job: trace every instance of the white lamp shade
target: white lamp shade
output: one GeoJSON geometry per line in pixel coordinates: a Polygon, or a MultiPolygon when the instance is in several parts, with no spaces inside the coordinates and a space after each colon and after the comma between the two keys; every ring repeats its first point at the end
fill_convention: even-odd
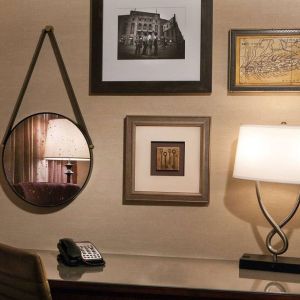
{"type": "Polygon", "coordinates": [[[47,134],[45,146],[45,151],[44,158],[47,160],[90,160],[90,154],[88,146],[84,136],[77,126],[67,119],[53,119],[48,122],[47,134]]]}
{"type": "Polygon", "coordinates": [[[261,181],[296,184],[300,183],[300,126],[292,126],[282,125],[274,126],[252,125],[242,125],[240,129],[235,162],[233,177],[237,178],[261,181]]]}

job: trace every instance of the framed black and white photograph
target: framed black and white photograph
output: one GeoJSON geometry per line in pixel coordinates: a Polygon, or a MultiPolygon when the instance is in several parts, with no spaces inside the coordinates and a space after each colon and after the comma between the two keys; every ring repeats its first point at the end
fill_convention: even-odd
{"type": "Polygon", "coordinates": [[[168,8],[152,8],[136,10],[125,10],[123,15],[118,15],[118,60],[126,59],[131,60],[144,59],[142,60],[157,59],[185,59],[185,44],[183,28],[185,23],[186,11],[184,7],[172,7],[168,8]]]}
{"type": "Polygon", "coordinates": [[[209,151],[210,129],[210,117],[136,116],[126,116],[125,121],[124,171],[123,204],[162,205],[176,205],[199,206],[208,205],[209,199],[209,151]]]}
{"type": "Polygon", "coordinates": [[[91,38],[90,61],[90,94],[128,94],[151,93],[211,93],[212,63],[212,0],[91,0],[91,38]]]}

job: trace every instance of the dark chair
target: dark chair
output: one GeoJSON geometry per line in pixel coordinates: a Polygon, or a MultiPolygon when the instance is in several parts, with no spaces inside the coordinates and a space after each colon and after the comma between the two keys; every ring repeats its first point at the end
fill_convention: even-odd
{"type": "Polygon", "coordinates": [[[24,199],[29,202],[36,205],[43,206],[53,206],[58,205],[70,200],[74,197],[80,192],[80,188],[77,184],[63,183],[34,182],[22,182],[17,184],[14,184],[14,188],[17,193],[24,199]]]}
{"type": "Polygon", "coordinates": [[[39,256],[28,251],[23,250],[2,244],[0,244],[0,300],[52,300],[49,286],[41,260],[39,256]]]}

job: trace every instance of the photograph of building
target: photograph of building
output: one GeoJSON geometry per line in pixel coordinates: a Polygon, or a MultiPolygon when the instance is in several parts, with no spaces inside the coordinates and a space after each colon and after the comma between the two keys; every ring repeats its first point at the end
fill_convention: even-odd
{"type": "Polygon", "coordinates": [[[160,14],[158,9],[154,12],[149,12],[141,10],[130,10],[129,15],[118,15],[118,60],[127,59],[185,59],[185,42],[184,37],[179,27],[176,14],[172,12],[172,8],[169,8],[169,14],[170,18],[166,19],[160,14]]]}

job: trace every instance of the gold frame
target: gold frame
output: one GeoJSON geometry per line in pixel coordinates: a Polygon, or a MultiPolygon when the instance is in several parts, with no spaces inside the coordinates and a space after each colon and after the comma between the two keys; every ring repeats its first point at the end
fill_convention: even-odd
{"type": "Polygon", "coordinates": [[[298,58],[300,54],[300,47],[296,46],[300,43],[300,29],[277,29],[249,30],[234,29],[229,31],[229,54],[228,87],[229,91],[300,91],[300,59],[298,58]],[[241,52],[241,47],[243,47],[243,55],[241,52]]]}

